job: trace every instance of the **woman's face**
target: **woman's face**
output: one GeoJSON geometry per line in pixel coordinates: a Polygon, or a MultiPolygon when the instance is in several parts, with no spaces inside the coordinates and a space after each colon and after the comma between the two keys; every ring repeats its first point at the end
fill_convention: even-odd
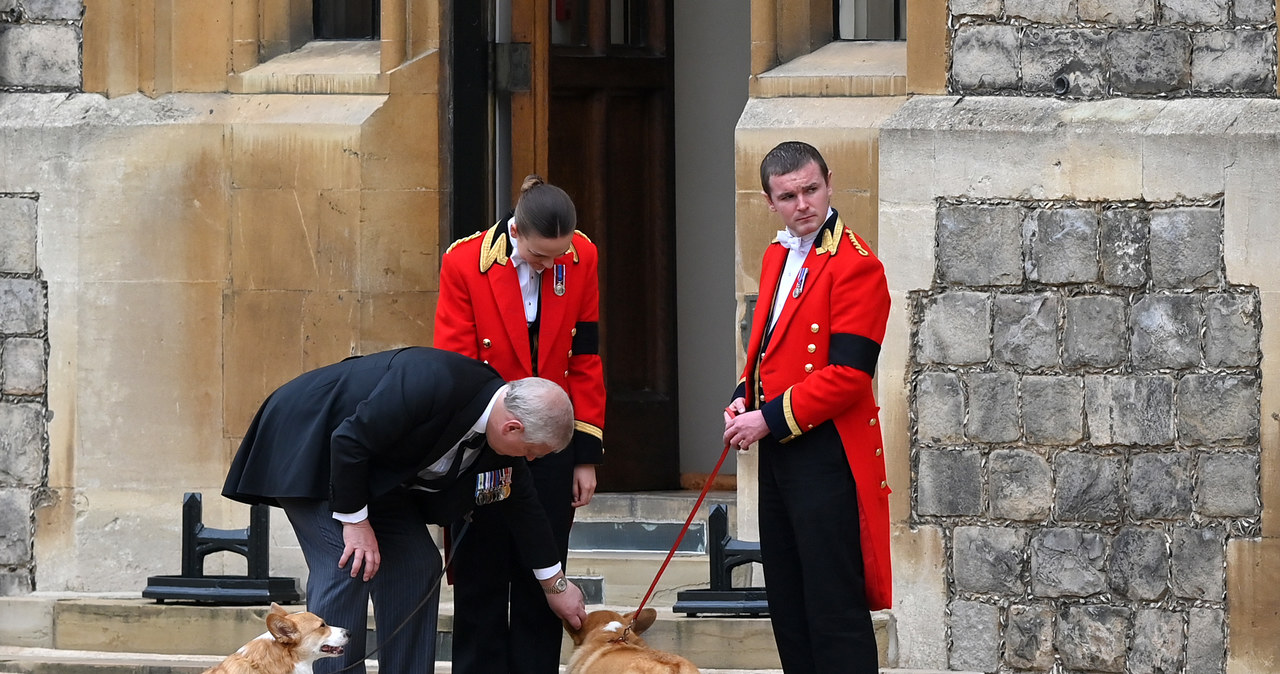
{"type": "Polygon", "coordinates": [[[513,228],[513,236],[517,240],[520,256],[539,272],[548,269],[552,266],[554,259],[563,255],[568,251],[573,239],[573,231],[559,238],[546,238],[535,234],[523,235],[517,222],[513,228]]]}

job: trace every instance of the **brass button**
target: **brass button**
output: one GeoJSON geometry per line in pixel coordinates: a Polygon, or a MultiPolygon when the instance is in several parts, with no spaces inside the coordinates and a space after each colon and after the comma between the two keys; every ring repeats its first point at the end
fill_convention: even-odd
{"type": "Polygon", "coordinates": [[[571,329],[571,336],[576,336],[577,332],[577,331],[576,327],[575,327],[571,329]]]}
{"type": "Polygon", "coordinates": [[[765,397],[762,393],[759,397],[759,401],[762,402],[766,401],[765,400],[765,397]]]}
{"type": "Polygon", "coordinates": [[[567,370],[565,371],[564,372],[564,377],[566,377],[566,379],[569,375],[569,371],[567,370]]]}
{"type": "Polygon", "coordinates": [[[812,333],[817,333],[819,330],[819,326],[817,323],[813,323],[812,325],[811,323],[810,329],[812,333]]]}
{"type": "Polygon", "coordinates": [[[488,360],[484,360],[483,362],[485,365],[489,365],[489,361],[488,360]]]}
{"type": "Polygon", "coordinates": [[[877,448],[875,451],[875,455],[877,456],[881,456],[882,454],[882,448],[877,448]]]}
{"type": "Polygon", "coordinates": [[[814,368],[812,364],[807,364],[803,367],[806,373],[810,373],[812,372],[814,368]]]}
{"type": "Polygon", "coordinates": [[[808,424],[810,425],[807,425],[807,429],[812,430],[814,426],[812,424],[808,424]]]}
{"type": "Polygon", "coordinates": [[[486,338],[482,340],[482,346],[485,348],[491,348],[492,344],[491,340],[487,338],[486,338]]]}
{"type": "Polygon", "coordinates": [[[878,422],[877,423],[877,419],[873,418],[869,420],[869,425],[872,426],[876,426],[878,422]]]}
{"type": "Polygon", "coordinates": [[[816,350],[816,345],[814,344],[810,344],[806,347],[809,353],[814,353],[816,350]]]}
{"type": "Polygon", "coordinates": [[[882,481],[880,485],[882,489],[887,488],[887,483],[886,481],[882,481]]]}
{"type": "Polygon", "coordinates": [[[571,357],[573,356],[573,352],[574,351],[570,350],[568,352],[568,357],[572,358],[571,357]]]}

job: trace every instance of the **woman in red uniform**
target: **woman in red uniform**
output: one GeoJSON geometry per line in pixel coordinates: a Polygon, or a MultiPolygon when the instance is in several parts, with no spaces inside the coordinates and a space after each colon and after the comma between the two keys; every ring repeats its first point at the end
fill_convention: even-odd
{"type": "MultiPolygon", "coordinates": [[[[538,492],[558,541],[562,566],[567,556],[568,538],[575,508],[588,504],[596,488],[595,465],[601,462],[605,396],[602,364],[599,354],[597,248],[576,229],[576,209],[565,192],[533,174],[525,179],[514,214],[484,231],[453,243],[443,257],[433,345],[481,360],[494,367],[505,380],[537,375],[555,381],[567,391],[575,408],[575,437],[567,449],[529,463],[538,492]]],[[[562,630],[559,618],[547,608],[543,587],[518,558],[506,522],[482,506],[473,512],[473,522],[453,554],[452,571],[454,590],[453,671],[457,674],[496,672],[552,674],[558,671],[562,630]]],[[[560,568],[539,570],[536,576],[551,577],[560,568]]]]}

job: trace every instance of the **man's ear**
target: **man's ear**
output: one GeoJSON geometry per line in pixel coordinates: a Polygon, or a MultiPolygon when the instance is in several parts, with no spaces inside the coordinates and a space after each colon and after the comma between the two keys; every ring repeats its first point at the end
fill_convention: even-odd
{"type": "Polygon", "coordinates": [[[523,433],[523,424],[518,419],[510,418],[502,423],[501,428],[502,435],[506,435],[519,432],[519,433],[523,433]]]}
{"type": "Polygon", "coordinates": [[[769,193],[765,191],[760,192],[763,196],[769,209],[776,212],[776,207],[769,193]]]}

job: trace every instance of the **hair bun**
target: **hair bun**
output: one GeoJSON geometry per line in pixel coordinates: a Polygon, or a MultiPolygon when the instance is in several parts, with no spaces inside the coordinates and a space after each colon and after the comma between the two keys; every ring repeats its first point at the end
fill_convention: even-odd
{"type": "Polygon", "coordinates": [[[536,174],[529,174],[524,180],[521,186],[521,194],[525,193],[537,186],[545,184],[544,178],[536,174]]]}

